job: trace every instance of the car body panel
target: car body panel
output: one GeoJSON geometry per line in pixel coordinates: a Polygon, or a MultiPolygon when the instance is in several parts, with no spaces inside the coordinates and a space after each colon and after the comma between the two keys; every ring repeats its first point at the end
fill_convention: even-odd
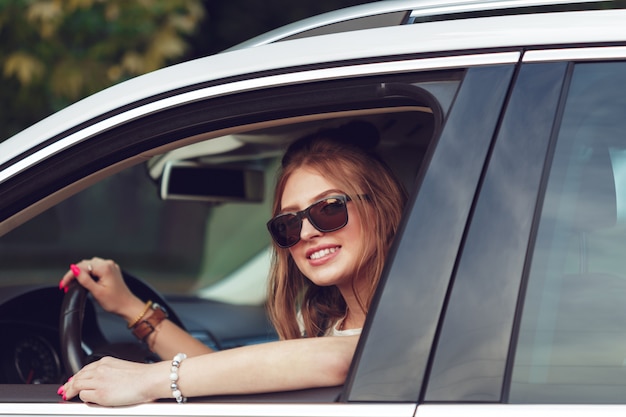
{"type": "Polygon", "coordinates": [[[592,60],[596,61],[617,59],[626,57],[626,46],[606,46],[602,47],[592,47],[582,48],[578,47],[559,49],[532,50],[524,53],[523,62],[538,62],[561,61],[569,60],[570,61],[579,61],[592,60]]]}
{"type": "MultiPolygon", "coordinates": [[[[126,106],[137,107],[144,100],[153,101],[163,94],[169,95],[181,89],[236,77],[248,78],[253,74],[276,70],[283,72],[287,68],[377,57],[377,59],[393,56],[495,48],[514,48],[520,45],[539,46],[549,44],[626,41],[626,30],[622,23],[626,18],[626,10],[602,10],[535,15],[530,23],[524,16],[504,16],[496,19],[482,18],[375,29],[364,31],[357,37],[347,33],[283,42],[220,54],[173,66],[147,74],[95,94],[47,118],[0,144],[0,167],[19,155],[29,152],[46,141],[84,123],[91,124],[110,112],[126,106]],[[397,39],[391,46],[385,39],[397,39]],[[276,56],[275,60],[267,61],[266,56],[276,56]],[[245,61],[245,72],[240,71],[245,61]],[[576,31],[564,30],[575,27],[576,31]]],[[[0,181],[9,176],[0,172],[0,181]]],[[[227,88],[221,94],[229,93],[227,88]]]]}
{"type": "MultiPolygon", "coordinates": [[[[352,65],[261,77],[203,88],[149,103],[112,116],[69,134],[52,144],[30,154],[23,159],[0,171],[0,183],[33,164],[85,140],[99,133],[147,115],[166,109],[209,98],[242,92],[300,83],[359,76],[406,72],[420,70],[456,68],[472,65],[486,65],[517,62],[520,56],[518,52],[486,54],[440,58],[429,58],[396,62],[352,65]]],[[[27,154],[27,144],[22,143],[22,137],[15,137],[0,145],[0,152],[4,144],[9,152],[16,143],[16,148],[27,154]]],[[[69,115],[77,113],[81,114],[81,108],[69,107],[65,113],[69,115]]],[[[20,135],[27,137],[31,132],[25,131],[20,135]]],[[[12,153],[6,152],[7,161],[12,153]]]]}
{"type": "Polygon", "coordinates": [[[255,417],[270,416],[285,417],[292,416],[321,417],[355,417],[359,416],[372,417],[388,416],[393,417],[412,417],[415,412],[415,405],[409,404],[388,404],[382,405],[356,404],[272,404],[259,402],[251,404],[237,404],[219,403],[210,405],[189,403],[182,404],[162,403],[147,404],[128,407],[108,408],[76,403],[64,404],[2,404],[0,415],[23,416],[29,415],[66,416],[80,415],[113,416],[148,416],[152,417],[162,415],[219,416],[244,416],[255,417]]]}
{"type": "Polygon", "coordinates": [[[595,416],[600,415],[608,417],[615,417],[623,415],[626,411],[626,407],[621,405],[539,405],[483,404],[465,404],[426,404],[419,407],[415,417],[465,417],[469,416],[496,417],[507,416],[512,417],[537,416],[541,417],[564,416],[580,417],[593,415],[595,416]]]}

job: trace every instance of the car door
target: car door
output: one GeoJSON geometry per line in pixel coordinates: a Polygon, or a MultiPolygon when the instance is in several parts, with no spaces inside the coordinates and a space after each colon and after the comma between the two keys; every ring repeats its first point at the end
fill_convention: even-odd
{"type": "MultiPolygon", "coordinates": [[[[321,68],[288,69],[269,75],[246,75],[256,84],[254,89],[242,79],[226,81],[218,85],[201,85],[163,97],[157,96],[132,108],[120,108],[86,124],[77,126],[41,145],[35,152],[17,160],[18,165],[31,157],[31,165],[7,176],[0,190],[3,231],[12,230],[15,225],[109,175],[183,145],[202,140],[215,141],[232,132],[251,132],[271,126],[287,127],[311,120],[322,120],[400,112],[428,113],[430,130],[418,147],[423,153],[400,155],[410,173],[407,184],[412,200],[365,330],[346,387],[303,392],[199,399],[183,406],[161,403],[136,407],[133,412],[139,415],[194,413],[204,415],[413,415],[422,391],[449,282],[476,191],[520,52],[512,51],[504,53],[491,53],[367,62],[326,64],[321,68]],[[66,146],[45,153],[46,147],[54,147],[63,141],[66,146]],[[183,102],[180,97],[194,92],[193,99],[183,102]],[[38,151],[46,156],[32,162],[38,151]]],[[[77,404],[56,404],[56,386],[42,387],[14,386],[2,395],[8,410],[18,410],[31,414],[66,414],[69,406],[75,414],[91,410],[88,406],[77,404]],[[34,399],[44,404],[26,404],[34,399]]],[[[103,414],[117,414],[120,410],[101,410],[103,414]]]]}
{"type": "Polygon", "coordinates": [[[626,50],[622,47],[530,51],[525,54],[511,94],[475,205],[447,305],[423,400],[416,415],[515,415],[521,414],[615,415],[624,414],[624,395],[624,281],[623,171],[624,135],[626,50]]]}

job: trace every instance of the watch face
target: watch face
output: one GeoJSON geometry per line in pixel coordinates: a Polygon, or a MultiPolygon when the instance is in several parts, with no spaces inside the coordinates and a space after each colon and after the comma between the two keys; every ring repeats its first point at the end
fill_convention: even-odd
{"type": "Polygon", "coordinates": [[[152,309],[155,310],[155,314],[156,312],[156,310],[160,310],[164,315],[164,317],[168,317],[168,313],[166,309],[164,307],[157,303],[153,303],[152,305],[152,309]]]}

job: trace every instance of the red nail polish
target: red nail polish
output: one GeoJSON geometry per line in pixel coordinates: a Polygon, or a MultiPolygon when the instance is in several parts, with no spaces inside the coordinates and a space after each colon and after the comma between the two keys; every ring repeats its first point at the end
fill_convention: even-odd
{"type": "Polygon", "coordinates": [[[59,395],[63,395],[65,392],[64,386],[60,386],[58,390],[57,389],[57,394],[59,395]]]}
{"type": "Polygon", "coordinates": [[[69,289],[68,287],[64,287],[63,290],[66,294],[67,293],[69,289]]]}
{"type": "Polygon", "coordinates": [[[64,284],[62,279],[59,284],[59,290],[62,290],[64,288],[64,284]]]}
{"type": "Polygon", "coordinates": [[[62,398],[65,402],[67,399],[67,395],[65,393],[62,395],[62,398]]]}
{"type": "Polygon", "coordinates": [[[71,263],[70,268],[74,276],[77,277],[81,272],[80,268],[74,264],[72,264],[71,263]]]}

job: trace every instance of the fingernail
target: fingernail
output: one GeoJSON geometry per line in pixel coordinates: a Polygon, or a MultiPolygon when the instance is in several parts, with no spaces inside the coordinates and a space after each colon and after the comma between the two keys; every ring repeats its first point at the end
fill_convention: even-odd
{"type": "Polygon", "coordinates": [[[59,290],[62,290],[64,288],[64,284],[62,279],[59,284],[59,290]]]}
{"type": "Polygon", "coordinates": [[[71,263],[70,268],[74,276],[77,277],[81,272],[80,268],[74,264],[72,264],[71,263]]]}
{"type": "Polygon", "coordinates": [[[64,293],[67,293],[69,289],[68,287],[64,287],[63,289],[64,293]]]}
{"type": "Polygon", "coordinates": [[[65,392],[64,386],[60,386],[58,390],[57,389],[57,394],[59,395],[63,395],[65,392]]]}
{"type": "Polygon", "coordinates": [[[62,398],[65,402],[67,399],[67,395],[65,393],[62,395],[62,398]]]}

